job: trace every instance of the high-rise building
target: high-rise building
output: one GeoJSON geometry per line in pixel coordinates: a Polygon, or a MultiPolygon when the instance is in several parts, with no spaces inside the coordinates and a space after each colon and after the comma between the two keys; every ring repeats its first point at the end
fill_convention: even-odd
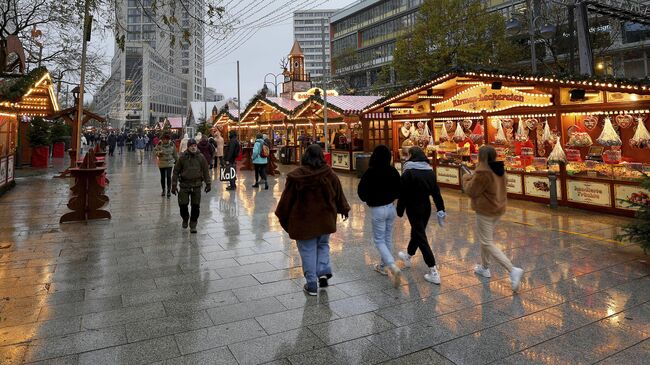
{"type": "Polygon", "coordinates": [[[330,74],[330,41],[329,18],[334,14],[336,10],[329,10],[311,9],[313,10],[298,11],[294,12],[293,16],[294,38],[300,45],[305,57],[305,71],[311,76],[312,80],[316,81],[322,77],[323,67],[323,33],[325,36],[325,62],[326,72],[330,74]]]}
{"type": "MultiPolygon", "coordinates": [[[[175,31],[175,42],[170,42],[171,34],[160,29],[152,12],[152,0],[125,0],[118,2],[117,16],[121,24],[126,24],[126,36],[123,49],[116,44],[111,66],[111,75],[104,85],[95,94],[93,100],[95,111],[100,115],[107,117],[113,127],[131,127],[153,125],[164,118],[176,116],[186,116],[190,102],[194,100],[203,100],[204,93],[203,86],[204,69],[203,50],[203,24],[196,20],[204,2],[200,0],[176,10],[179,15],[178,27],[175,31]],[[189,34],[189,39],[185,39],[183,34],[189,34]]],[[[166,12],[173,5],[165,4],[166,12]]]]}

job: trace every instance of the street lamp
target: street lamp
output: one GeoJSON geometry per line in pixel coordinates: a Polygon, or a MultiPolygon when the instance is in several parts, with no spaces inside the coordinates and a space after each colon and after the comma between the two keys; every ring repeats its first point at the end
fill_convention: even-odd
{"type": "Polygon", "coordinates": [[[78,86],[77,86],[71,90],[71,91],[73,95],[74,100],[74,104],[77,105],[79,100],[80,91],[80,87],[78,86]]]}
{"type": "MultiPolygon", "coordinates": [[[[537,63],[535,43],[535,35],[538,27],[537,24],[539,20],[543,19],[542,15],[535,16],[534,9],[531,5],[531,0],[526,0],[526,8],[528,9],[529,17],[529,25],[528,29],[530,38],[531,50],[531,67],[532,73],[537,73],[537,63]]],[[[522,28],[522,23],[516,18],[513,17],[506,22],[505,26],[507,34],[513,35],[518,34],[522,28]]],[[[556,26],[545,22],[539,29],[540,36],[545,39],[551,39],[556,33],[556,26]]]]}
{"type": "Polygon", "coordinates": [[[278,86],[281,82],[278,81],[278,77],[283,76],[284,76],[283,73],[275,74],[271,73],[267,73],[264,77],[264,86],[268,83],[274,86],[275,96],[278,96],[278,86]],[[267,77],[271,76],[273,81],[267,81],[267,77]]]}

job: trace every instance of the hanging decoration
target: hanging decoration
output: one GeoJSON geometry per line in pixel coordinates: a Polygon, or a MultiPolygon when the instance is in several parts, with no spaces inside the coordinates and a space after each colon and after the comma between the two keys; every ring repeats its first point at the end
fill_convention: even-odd
{"type": "Polygon", "coordinates": [[[479,121],[478,121],[475,126],[470,135],[470,140],[476,144],[482,144],[484,139],[484,130],[481,122],[479,121]]]}
{"type": "Polygon", "coordinates": [[[588,116],[588,117],[584,119],[582,123],[584,127],[585,127],[587,131],[592,131],[597,126],[598,122],[598,117],[593,115],[592,116],[588,116]]]}
{"type": "Polygon", "coordinates": [[[503,128],[502,122],[498,119],[497,132],[495,142],[495,144],[502,145],[508,144],[508,140],[506,138],[503,128]]]}
{"type": "Polygon", "coordinates": [[[650,149],[650,134],[645,126],[642,116],[637,119],[637,127],[634,136],[630,140],[630,145],[635,148],[642,149],[650,149]]]}
{"type": "Polygon", "coordinates": [[[519,142],[524,142],[528,141],[528,132],[526,128],[524,127],[524,123],[520,117],[519,120],[517,131],[515,134],[515,140],[519,142]]]}
{"type": "Polygon", "coordinates": [[[616,123],[619,127],[625,129],[629,127],[633,124],[634,120],[633,116],[631,115],[626,114],[624,115],[618,115],[615,117],[616,123]]]}
{"type": "Polygon", "coordinates": [[[557,137],[556,140],[555,146],[551,152],[547,160],[549,164],[554,164],[567,163],[567,160],[566,155],[559,142],[559,137],[557,137]]]}
{"type": "Polygon", "coordinates": [[[439,138],[438,136],[438,141],[441,143],[447,142],[449,138],[448,135],[448,131],[446,127],[447,122],[443,123],[441,123],[441,132],[439,138]]]}
{"type": "Polygon", "coordinates": [[[462,126],[458,123],[453,137],[453,141],[457,143],[459,143],[465,141],[467,137],[463,130],[462,126]]]}
{"type": "Polygon", "coordinates": [[[618,135],[613,126],[610,118],[605,116],[605,121],[602,133],[597,139],[597,141],[600,145],[608,147],[617,147],[622,145],[622,142],[619,135],[618,135]]]}
{"type": "Polygon", "coordinates": [[[528,119],[525,121],[526,127],[530,130],[534,130],[536,127],[538,123],[538,120],[534,118],[530,118],[532,119],[528,119]]]}
{"type": "Polygon", "coordinates": [[[555,141],[549,127],[548,121],[546,118],[542,136],[542,142],[547,142],[552,143],[555,141]]]}
{"type": "Polygon", "coordinates": [[[415,130],[415,128],[410,121],[406,121],[400,129],[403,136],[408,139],[415,130]]]}
{"type": "Polygon", "coordinates": [[[462,121],[462,123],[463,129],[468,131],[470,130],[473,123],[472,120],[468,119],[466,119],[462,121]]]}
{"type": "Polygon", "coordinates": [[[568,147],[587,147],[592,146],[593,142],[589,134],[584,131],[579,125],[575,125],[568,128],[569,140],[566,145],[568,147]]]}
{"type": "Polygon", "coordinates": [[[455,125],[454,121],[449,120],[444,122],[446,130],[449,131],[453,130],[455,125]]]}

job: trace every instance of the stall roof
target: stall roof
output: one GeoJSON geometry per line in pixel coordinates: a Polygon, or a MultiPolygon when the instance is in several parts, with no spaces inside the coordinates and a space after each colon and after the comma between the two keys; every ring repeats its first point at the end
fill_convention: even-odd
{"type": "MultiPolygon", "coordinates": [[[[184,124],[184,117],[170,117],[166,119],[168,120],[170,124],[170,128],[175,129],[182,129],[184,124]]],[[[164,122],[159,122],[158,125],[161,128],[165,127],[164,126],[164,122]]]]}
{"type": "Polygon", "coordinates": [[[39,67],[26,74],[0,74],[0,111],[6,113],[46,117],[59,111],[59,105],[53,88],[53,84],[48,71],[45,67],[39,67]]]}
{"type": "Polygon", "coordinates": [[[460,81],[482,80],[488,82],[497,81],[533,85],[544,87],[591,88],[607,91],[650,95],[650,79],[624,79],[609,77],[588,77],[584,75],[563,76],[553,75],[537,75],[490,70],[472,70],[452,69],[434,76],[430,81],[416,85],[382,98],[365,108],[364,113],[375,113],[380,111],[385,107],[395,103],[413,102],[412,98],[417,98],[422,93],[426,94],[427,90],[432,89],[434,93],[455,85],[460,81]]]}
{"type": "Polygon", "coordinates": [[[279,97],[266,97],[262,95],[258,95],[247,105],[246,109],[242,112],[241,121],[243,123],[251,122],[249,117],[256,117],[266,111],[274,110],[282,114],[287,117],[290,116],[296,107],[301,104],[300,102],[290,99],[279,97]]]}
{"type": "Polygon", "coordinates": [[[239,114],[238,110],[234,110],[226,109],[222,108],[216,116],[215,115],[213,127],[219,125],[227,124],[231,122],[234,123],[238,122],[238,118],[239,114]]]}
{"type": "MultiPolygon", "coordinates": [[[[338,96],[328,96],[327,99],[328,107],[334,110],[339,114],[348,116],[361,114],[363,110],[381,98],[380,96],[367,96],[345,95],[340,95],[338,96]]],[[[320,96],[312,96],[296,107],[293,114],[293,117],[300,117],[303,112],[306,111],[309,105],[318,104],[321,109],[324,102],[320,96]]]]}

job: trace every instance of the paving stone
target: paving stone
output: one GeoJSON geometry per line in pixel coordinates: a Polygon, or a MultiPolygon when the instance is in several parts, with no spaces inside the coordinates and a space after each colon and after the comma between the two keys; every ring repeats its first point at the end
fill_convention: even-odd
{"type": "Polygon", "coordinates": [[[278,359],[282,359],[298,353],[314,350],[326,346],[323,342],[308,329],[302,328],[247,341],[236,343],[228,346],[240,365],[259,364],[278,359]]]}
{"type": "Polygon", "coordinates": [[[276,296],[276,299],[282,303],[286,308],[293,309],[311,305],[324,304],[332,301],[350,297],[335,286],[330,286],[324,290],[320,290],[317,297],[305,295],[304,292],[294,292],[276,296]]]}
{"type": "Polygon", "coordinates": [[[126,343],[126,337],[124,329],[121,325],[114,327],[83,331],[64,336],[45,339],[39,339],[31,342],[25,356],[25,361],[29,362],[59,357],[66,355],[70,355],[120,345],[126,343]]]}
{"type": "Polygon", "coordinates": [[[191,286],[174,286],[172,287],[168,287],[135,293],[126,294],[122,295],[123,304],[126,306],[133,306],[177,298],[183,298],[196,297],[194,290],[191,286]]]}
{"type": "Polygon", "coordinates": [[[393,328],[394,326],[382,318],[372,313],[359,314],[360,315],[333,320],[327,323],[309,326],[310,329],[322,340],[327,344],[330,345],[370,335],[374,333],[382,332],[393,328]]]}
{"type": "Polygon", "coordinates": [[[189,331],[191,330],[213,326],[212,322],[206,311],[197,311],[181,316],[168,316],[149,319],[132,322],[126,324],[126,333],[129,342],[134,342],[189,331]]]}
{"type": "Polygon", "coordinates": [[[203,282],[199,284],[192,284],[197,293],[201,294],[208,293],[213,293],[221,291],[248,287],[259,286],[260,282],[250,275],[246,275],[244,276],[240,276],[216,280],[212,280],[203,282]]]}
{"type": "Polygon", "coordinates": [[[69,317],[117,309],[122,307],[122,298],[118,296],[116,297],[109,297],[98,299],[92,299],[79,302],[68,303],[51,306],[47,306],[42,308],[38,317],[38,321],[65,317],[69,317]]]}
{"type": "Polygon", "coordinates": [[[194,297],[190,298],[177,298],[163,302],[163,304],[168,315],[176,316],[211,308],[215,308],[235,303],[239,301],[231,291],[224,291],[205,295],[200,299],[194,297]]]}
{"type": "Polygon", "coordinates": [[[179,351],[174,340],[173,336],[169,336],[148,340],[128,344],[84,353],[79,356],[79,365],[112,364],[134,364],[132,365],[147,364],[156,361],[169,359],[180,355],[179,351]]]}
{"type": "Polygon", "coordinates": [[[205,351],[194,353],[187,355],[164,361],[162,364],[167,365],[193,365],[197,364],[206,365],[239,365],[227,347],[222,347],[205,351]]]}
{"type": "Polygon", "coordinates": [[[16,326],[0,328],[0,346],[28,342],[34,339],[38,339],[63,335],[80,331],[81,329],[81,317],[75,317],[71,318],[66,318],[47,321],[37,322],[16,326]]]}
{"type": "Polygon", "coordinates": [[[165,311],[163,306],[160,302],[118,309],[113,310],[88,314],[83,316],[82,326],[87,329],[94,329],[113,326],[114,325],[127,323],[145,319],[161,317],[165,316],[165,311]]]}
{"type": "Polygon", "coordinates": [[[235,322],[182,333],[174,335],[180,351],[184,355],[191,353],[210,349],[263,336],[267,336],[263,329],[254,319],[242,320],[244,321],[235,322]]]}
{"type": "Polygon", "coordinates": [[[255,318],[268,334],[272,334],[320,323],[327,322],[339,318],[332,310],[325,305],[317,305],[270,314],[259,316],[255,318]]]}
{"type": "Polygon", "coordinates": [[[283,281],[259,285],[252,287],[236,289],[234,293],[240,301],[244,302],[283,294],[302,291],[302,288],[291,281],[287,280],[288,281],[283,281]]]}
{"type": "Polygon", "coordinates": [[[321,364],[325,365],[332,364],[374,364],[386,361],[390,359],[384,352],[366,339],[363,338],[346,342],[332,346],[291,356],[289,358],[290,362],[295,365],[316,365],[321,364]]]}
{"type": "Polygon", "coordinates": [[[207,312],[214,323],[215,324],[220,324],[238,321],[266,315],[267,314],[282,312],[286,310],[286,309],[279,301],[271,297],[257,300],[223,306],[221,307],[208,309],[207,312]]]}

